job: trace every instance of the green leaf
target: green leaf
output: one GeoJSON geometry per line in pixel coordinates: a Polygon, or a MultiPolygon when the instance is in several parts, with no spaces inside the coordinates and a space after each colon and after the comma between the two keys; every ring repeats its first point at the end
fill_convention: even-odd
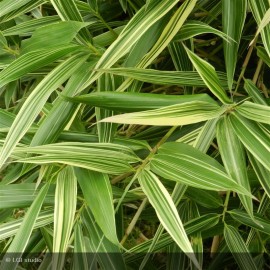
{"type": "Polygon", "coordinates": [[[47,65],[55,61],[72,52],[74,53],[82,49],[81,47],[74,45],[68,45],[64,46],[58,47],[52,49],[46,50],[40,50],[32,52],[27,53],[21,56],[13,62],[0,72],[0,87],[1,87],[12,81],[14,81],[29,73],[47,65]]]}
{"type": "Polygon", "coordinates": [[[207,94],[185,95],[162,95],[158,94],[138,93],[126,92],[122,93],[118,92],[97,92],[88,94],[74,97],[70,98],[70,97],[63,96],[64,99],[74,102],[84,103],[89,105],[120,112],[133,112],[147,110],[156,109],[161,107],[195,101],[199,101],[210,102],[216,104],[207,94]]]}
{"type": "Polygon", "coordinates": [[[67,251],[72,230],[73,226],[77,200],[77,180],[72,167],[65,167],[58,175],[56,185],[55,197],[54,226],[53,247],[54,257],[53,255],[52,269],[62,269],[65,261],[65,252],[67,251]]]}
{"type": "Polygon", "coordinates": [[[194,37],[194,36],[206,34],[212,34],[216,35],[220,37],[228,42],[236,42],[226,34],[221,31],[220,31],[201,21],[189,20],[183,25],[178,33],[175,37],[174,40],[186,40],[194,37]]]}
{"type": "MultiPolygon", "coordinates": [[[[259,1],[253,0],[249,0],[249,5],[251,9],[253,15],[257,23],[257,24],[259,28],[261,24],[266,14],[270,7],[270,4],[268,0],[263,0],[259,1]]],[[[268,23],[261,31],[260,33],[265,49],[267,51],[269,58],[270,56],[270,42],[269,38],[270,34],[270,26],[268,23]]]]}
{"type": "Polygon", "coordinates": [[[257,269],[257,268],[256,264],[251,255],[245,243],[240,234],[233,226],[227,225],[225,223],[224,230],[224,234],[225,240],[237,263],[240,269],[245,270],[249,269],[252,270],[257,269]]]}
{"type": "Polygon", "coordinates": [[[83,192],[84,197],[88,206],[91,210],[96,221],[99,226],[104,234],[110,241],[116,245],[120,245],[119,244],[116,233],[115,218],[113,202],[112,189],[108,176],[108,175],[83,169],[76,168],[75,170],[78,181],[83,192]]]}
{"type": "Polygon", "coordinates": [[[74,229],[74,270],[77,269],[89,269],[88,265],[86,249],[84,237],[82,230],[81,223],[77,222],[74,229]]]}
{"type": "Polygon", "coordinates": [[[241,210],[237,209],[234,209],[227,212],[232,216],[233,220],[234,218],[237,222],[241,222],[240,223],[253,228],[269,235],[270,235],[270,221],[260,215],[255,213],[254,215],[254,219],[251,219],[249,215],[245,212],[241,210]]]}
{"type": "Polygon", "coordinates": [[[221,102],[226,103],[231,103],[231,101],[226,94],[226,93],[222,87],[217,75],[217,74],[213,66],[204,60],[199,57],[194,53],[191,51],[186,47],[185,48],[187,53],[191,61],[199,74],[206,85],[209,89],[221,102]]]}
{"type": "Polygon", "coordinates": [[[0,17],[1,17],[12,11],[17,9],[21,7],[31,1],[32,0],[20,0],[14,1],[4,0],[0,2],[0,17]]]}
{"type": "Polygon", "coordinates": [[[270,106],[263,105],[254,103],[247,101],[236,107],[236,111],[240,113],[243,116],[254,121],[263,123],[268,124],[270,124],[270,106]]]}
{"type": "Polygon", "coordinates": [[[119,174],[133,171],[133,169],[129,163],[134,163],[140,160],[128,147],[119,144],[103,143],[74,143],[59,143],[39,146],[31,147],[19,147],[15,149],[14,154],[19,155],[19,157],[17,156],[18,161],[28,163],[38,164],[57,163],[61,163],[88,169],[100,172],[114,174],[119,174]],[[37,154],[40,156],[26,157],[22,157],[22,154],[37,154]]]}
{"type": "Polygon", "coordinates": [[[256,123],[249,120],[243,117],[236,112],[230,113],[229,119],[235,132],[241,141],[248,150],[266,169],[270,170],[269,154],[270,150],[270,136],[263,131],[256,123]]]}
{"type": "MultiPolygon", "coordinates": [[[[126,68],[119,68],[101,69],[101,71],[108,72],[117,75],[125,76],[133,79],[154,84],[169,85],[192,86],[205,86],[204,82],[199,75],[198,72],[192,71],[167,71],[151,69],[137,68],[133,68],[130,67],[126,68]]],[[[216,72],[219,78],[223,87],[226,87],[227,85],[226,75],[221,72],[216,72]]]]}
{"type": "MultiPolygon", "coordinates": [[[[232,179],[236,180],[236,182],[250,192],[251,192],[250,187],[247,171],[246,159],[244,147],[234,132],[233,128],[227,118],[228,117],[224,117],[219,120],[217,127],[217,135],[216,133],[220,153],[222,158],[223,163],[228,174],[232,179]]],[[[253,216],[253,207],[252,198],[239,194],[240,199],[244,207],[251,217],[253,216]]]]}
{"type": "Polygon", "coordinates": [[[257,56],[261,58],[268,66],[269,68],[270,66],[270,59],[268,54],[267,53],[267,52],[264,47],[258,46],[256,48],[257,52],[257,56]]]}
{"type": "Polygon", "coordinates": [[[254,102],[263,105],[268,105],[266,101],[260,92],[260,91],[257,87],[251,80],[245,79],[244,89],[246,90],[249,95],[250,96],[251,96],[254,102]]]}
{"type": "Polygon", "coordinates": [[[220,107],[216,104],[202,101],[191,101],[185,103],[173,105],[151,110],[139,112],[123,114],[110,117],[103,119],[102,122],[109,122],[129,124],[149,125],[166,126],[175,126],[191,124],[200,122],[219,117],[226,110],[225,107],[220,107]]]}
{"type": "MultiPolygon", "coordinates": [[[[83,18],[79,11],[75,1],[73,0],[51,0],[51,2],[58,14],[64,22],[65,21],[70,21],[83,22],[83,18]]],[[[90,33],[84,28],[80,31],[79,35],[82,39],[83,40],[87,43],[90,41],[90,33]]]]}
{"type": "MultiPolygon", "coordinates": [[[[6,239],[10,237],[15,236],[19,230],[24,220],[24,216],[23,218],[20,218],[9,221],[0,225],[0,240],[6,239]]],[[[44,210],[43,212],[42,210],[36,219],[33,229],[35,229],[46,226],[47,225],[53,223],[54,218],[52,210],[44,210]]]]}
{"type": "MultiPolygon", "coordinates": [[[[28,183],[20,183],[18,184],[4,185],[0,185],[0,209],[11,208],[18,208],[27,207],[31,205],[31,204],[34,200],[39,192],[39,189],[36,189],[36,184],[28,183]]],[[[48,191],[48,192],[44,201],[44,204],[49,204],[53,205],[54,201],[54,197],[53,188],[48,191]]]]}
{"type": "Polygon", "coordinates": [[[35,19],[34,19],[20,23],[14,26],[4,30],[2,32],[4,36],[20,35],[22,36],[27,35],[31,35],[33,31],[39,27],[44,26],[49,24],[54,23],[60,20],[59,16],[45,16],[47,17],[43,17],[35,19]]]}
{"type": "Polygon", "coordinates": [[[89,245],[87,251],[93,254],[90,261],[92,267],[97,265],[96,261],[98,261],[99,266],[103,269],[122,270],[126,269],[122,254],[118,246],[115,245],[105,237],[97,223],[96,223],[92,214],[88,207],[83,210],[82,216],[82,221],[84,228],[88,235],[90,240],[89,245]]]}
{"type": "Polygon", "coordinates": [[[223,44],[227,75],[228,81],[228,85],[230,90],[232,89],[234,74],[236,66],[238,55],[238,51],[241,35],[243,29],[246,16],[247,0],[237,0],[239,1],[231,0],[222,0],[222,19],[223,29],[224,33],[236,41],[234,42],[224,41],[223,44]]]}
{"type": "Polygon", "coordinates": [[[225,190],[232,190],[251,197],[252,195],[245,188],[241,186],[224,172],[224,168],[214,159],[191,146],[177,142],[170,142],[162,145],[159,149],[158,153],[152,159],[150,164],[153,171],[164,178],[179,182],[198,188],[220,191],[225,190]]]}
{"type": "Polygon", "coordinates": [[[47,1],[45,0],[20,0],[15,2],[11,2],[7,0],[1,2],[0,10],[1,9],[0,17],[3,16],[1,19],[1,22],[7,22],[18,17],[19,16],[23,14],[31,11],[39,7],[47,1]]]}
{"type": "Polygon", "coordinates": [[[75,37],[79,30],[87,25],[87,23],[69,21],[65,22],[57,22],[52,24],[37,28],[33,35],[28,39],[23,41],[22,46],[22,53],[25,53],[33,51],[40,50],[40,48],[47,49],[61,46],[69,44],[75,37]]]}
{"type": "MultiPolygon", "coordinates": [[[[146,10],[144,5],[131,19],[115,41],[111,45],[102,56],[94,69],[105,69],[109,68],[114,64],[122,57],[129,52],[132,47],[143,35],[153,25],[159,20],[167,14],[178,2],[178,0],[174,0],[170,1],[163,0],[149,6],[146,10]]],[[[100,76],[102,75],[103,71],[96,72],[96,70],[88,80],[87,80],[82,88],[82,90],[88,86],[93,82],[100,76]]]]}
{"type": "Polygon", "coordinates": [[[20,255],[22,255],[30,238],[32,232],[37,218],[48,190],[50,184],[46,184],[40,191],[38,195],[27,212],[20,227],[15,236],[4,257],[0,266],[0,269],[11,270],[16,269],[17,266],[19,262],[18,262],[6,259],[14,256],[12,254],[16,253],[16,256],[19,258],[20,255]]]}
{"type": "Polygon", "coordinates": [[[0,168],[1,168],[17,144],[30,127],[42,109],[48,98],[54,90],[66,80],[75,70],[85,62],[86,58],[85,56],[74,55],[63,62],[59,65],[46,76],[36,87],[27,98],[16,117],[6,137],[5,142],[2,149],[0,153],[0,168]]]}
{"type": "Polygon", "coordinates": [[[249,160],[256,174],[259,181],[268,197],[270,198],[270,188],[269,183],[270,175],[270,171],[265,168],[256,158],[254,158],[252,154],[248,153],[249,160]]]}
{"type": "Polygon", "coordinates": [[[187,255],[198,268],[200,268],[196,258],[193,253],[193,249],[184,229],[183,225],[177,212],[177,210],[170,195],[160,181],[152,172],[144,170],[139,174],[138,178],[141,186],[143,190],[150,202],[154,208],[160,221],[163,226],[168,232],[177,244],[187,255]]]}

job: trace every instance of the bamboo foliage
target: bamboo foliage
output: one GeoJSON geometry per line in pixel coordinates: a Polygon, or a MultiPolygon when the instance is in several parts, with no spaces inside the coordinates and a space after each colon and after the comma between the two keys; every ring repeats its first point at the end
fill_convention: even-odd
{"type": "Polygon", "coordinates": [[[270,151],[269,66],[270,61],[269,24],[269,0],[199,0],[127,0],[104,1],[72,0],[24,0],[14,1],[2,0],[0,4],[0,259],[0,269],[166,269],[265,269],[266,261],[263,253],[269,253],[270,223],[269,219],[270,191],[269,185],[270,169],[269,155],[270,151]],[[30,264],[29,259],[36,256],[43,259],[41,263],[30,264]]]}

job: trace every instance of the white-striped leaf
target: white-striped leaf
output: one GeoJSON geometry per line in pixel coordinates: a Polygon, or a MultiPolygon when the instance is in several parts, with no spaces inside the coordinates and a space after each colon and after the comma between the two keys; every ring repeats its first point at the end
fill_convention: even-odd
{"type": "Polygon", "coordinates": [[[159,152],[153,158],[150,163],[151,169],[157,174],[165,178],[199,188],[219,191],[226,190],[232,190],[248,196],[252,196],[248,190],[247,190],[225,173],[225,169],[214,159],[189,145],[177,142],[164,143],[159,149],[159,152]]]}
{"type": "Polygon", "coordinates": [[[233,226],[227,225],[225,223],[224,230],[224,235],[226,243],[227,244],[235,259],[238,265],[241,270],[252,270],[257,269],[257,268],[256,264],[251,255],[245,243],[240,234],[233,226]]]}
{"type": "Polygon", "coordinates": [[[53,257],[52,269],[62,269],[64,264],[65,256],[65,252],[67,251],[71,233],[73,226],[74,218],[76,209],[77,197],[77,180],[74,171],[72,167],[68,166],[61,171],[58,175],[56,185],[55,197],[54,218],[54,225],[53,248],[53,252],[55,253],[53,257]]]}
{"type": "Polygon", "coordinates": [[[13,158],[18,159],[17,161],[21,162],[37,164],[57,163],[61,163],[84,168],[100,172],[112,174],[119,174],[135,170],[131,167],[130,163],[140,162],[140,159],[127,147],[119,144],[103,143],[70,143],[59,143],[39,146],[31,147],[17,147],[14,152],[13,158]],[[37,154],[40,156],[26,157],[22,157],[28,154],[37,154]]]}
{"type": "Polygon", "coordinates": [[[50,72],[36,87],[31,93],[26,100],[17,115],[6,137],[6,139],[2,149],[0,153],[0,168],[1,168],[12,152],[16,145],[24,135],[31,126],[34,121],[42,109],[48,98],[55,89],[60,85],[68,79],[75,70],[85,62],[86,58],[85,56],[74,55],[63,62],[50,72]]]}
{"type": "Polygon", "coordinates": [[[256,123],[245,118],[240,115],[236,112],[234,112],[229,115],[229,119],[235,132],[241,141],[244,145],[250,152],[266,169],[270,170],[270,163],[269,159],[270,147],[270,136],[263,131],[256,123]]]}
{"type": "MultiPolygon", "coordinates": [[[[250,186],[248,177],[247,173],[247,169],[245,153],[244,147],[234,132],[230,122],[228,121],[227,117],[222,117],[219,121],[217,125],[217,135],[216,133],[220,153],[222,158],[223,163],[228,174],[233,179],[237,181],[237,183],[243,187],[250,192],[250,186]]],[[[252,198],[239,194],[240,199],[249,215],[252,217],[253,215],[253,207],[252,198]]]]}
{"type": "Polygon", "coordinates": [[[120,123],[129,124],[151,125],[164,126],[175,126],[191,124],[200,122],[219,117],[227,109],[224,107],[220,107],[216,104],[202,101],[193,101],[184,103],[173,105],[151,110],[133,113],[129,113],[110,117],[104,119],[101,121],[108,122],[120,123]]]}
{"type": "Polygon", "coordinates": [[[254,103],[247,101],[236,107],[236,111],[237,111],[243,116],[249,119],[253,120],[257,122],[265,123],[266,124],[270,124],[270,106],[263,105],[254,103]]]}
{"type": "Polygon", "coordinates": [[[191,51],[186,47],[185,48],[187,53],[191,61],[199,74],[206,85],[209,89],[221,102],[226,103],[231,103],[231,101],[228,97],[219,80],[216,72],[213,66],[204,60],[199,57],[194,53],[191,51]]]}
{"type": "MultiPolygon", "coordinates": [[[[134,16],[129,22],[115,41],[111,45],[102,56],[94,69],[103,69],[109,68],[115,63],[122,57],[129,52],[132,47],[143,35],[153,25],[160,19],[166,15],[178,2],[178,0],[166,1],[168,0],[162,0],[150,5],[146,10],[144,5],[134,16]]],[[[104,72],[101,71],[97,72],[93,72],[92,76],[87,80],[82,88],[82,90],[96,80],[104,72]]]]}
{"type": "Polygon", "coordinates": [[[35,223],[47,193],[50,184],[46,184],[40,191],[25,216],[22,223],[10,245],[4,257],[0,266],[0,270],[15,270],[19,262],[19,261],[8,260],[9,256],[13,257],[15,252],[18,259],[22,255],[26,247],[33,230],[35,223]]]}
{"type": "MultiPolygon", "coordinates": [[[[249,5],[253,14],[254,17],[257,23],[258,27],[262,24],[264,17],[268,15],[267,12],[269,10],[270,6],[269,0],[259,0],[261,1],[253,0],[249,0],[249,5]]],[[[267,52],[269,57],[270,57],[270,38],[269,40],[270,32],[270,24],[266,24],[262,30],[261,28],[260,35],[261,35],[264,46],[267,52]]]]}
{"type": "Polygon", "coordinates": [[[150,171],[145,170],[140,173],[138,178],[141,186],[143,190],[150,202],[154,208],[161,223],[177,244],[187,255],[198,268],[200,267],[196,258],[194,255],[192,247],[179,216],[177,210],[171,197],[168,192],[157,177],[150,171]]]}

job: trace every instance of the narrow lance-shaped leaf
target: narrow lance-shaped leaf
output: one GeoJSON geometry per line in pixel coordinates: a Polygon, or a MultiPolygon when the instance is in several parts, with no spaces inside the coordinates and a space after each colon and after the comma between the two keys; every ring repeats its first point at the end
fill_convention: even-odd
{"type": "Polygon", "coordinates": [[[270,59],[267,53],[267,52],[264,47],[258,46],[256,46],[257,54],[257,56],[263,60],[268,66],[269,68],[270,66],[270,59]]]}
{"type": "MultiPolygon", "coordinates": [[[[249,0],[249,5],[251,9],[253,15],[256,21],[258,26],[260,26],[263,19],[268,10],[269,10],[270,6],[269,0],[259,0],[261,1],[253,0],[249,0]]],[[[267,52],[269,57],[270,57],[270,42],[269,38],[270,34],[270,24],[268,24],[261,30],[260,35],[261,35],[264,46],[267,52]]]]}
{"type": "Polygon", "coordinates": [[[73,226],[74,218],[76,209],[77,197],[77,181],[72,167],[66,167],[59,173],[56,184],[55,199],[54,224],[53,250],[54,254],[53,255],[52,269],[62,269],[64,264],[65,256],[65,252],[67,251],[71,233],[73,226]]]}
{"type": "Polygon", "coordinates": [[[30,94],[17,115],[8,133],[4,144],[2,149],[0,153],[0,168],[1,168],[12,152],[16,145],[28,130],[43,107],[51,93],[62,83],[81,65],[85,62],[86,58],[85,56],[81,57],[78,55],[74,55],[63,62],[48,74],[37,86],[30,94]]]}
{"type": "Polygon", "coordinates": [[[83,192],[86,202],[88,206],[91,210],[97,223],[106,237],[113,243],[117,246],[119,244],[116,233],[115,218],[113,202],[112,190],[108,176],[108,175],[80,168],[76,168],[75,173],[76,171],[77,178],[83,192]]]}
{"type": "MultiPolygon", "coordinates": [[[[200,76],[197,71],[169,71],[150,69],[126,67],[128,68],[119,68],[101,69],[100,71],[108,72],[117,75],[125,76],[133,79],[154,84],[169,85],[192,86],[205,86],[204,82],[200,76]]],[[[227,83],[226,74],[221,72],[216,72],[220,80],[222,87],[227,87],[227,83]]]]}
{"type": "Polygon", "coordinates": [[[12,81],[14,81],[29,73],[49,64],[72,52],[74,53],[81,49],[81,47],[74,45],[65,45],[67,46],[56,47],[52,49],[46,50],[40,50],[27,53],[21,56],[17,59],[13,61],[13,62],[0,72],[0,87],[1,87],[12,81]]]}
{"type": "Polygon", "coordinates": [[[153,171],[164,178],[179,182],[198,188],[220,191],[225,190],[231,190],[252,197],[249,191],[247,190],[226,174],[224,168],[214,159],[191,146],[180,142],[172,142],[163,144],[159,149],[159,152],[153,158],[150,164],[153,171]]]}
{"type": "Polygon", "coordinates": [[[247,226],[251,227],[264,233],[270,235],[270,224],[269,220],[260,215],[255,213],[254,215],[254,219],[251,219],[247,213],[245,211],[237,209],[234,209],[227,212],[231,215],[231,217],[234,219],[238,222],[247,226]]]}
{"type": "Polygon", "coordinates": [[[175,37],[174,40],[186,40],[194,37],[195,36],[205,34],[210,34],[208,33],[214,34],[220,37],[226,41],[229,42],[236,42],[231,37],[227,35],[223,32],[218,30],[203,22],[202,21],[188,20],[182,27],[181,29],[175,37]]]}
{"type": "Polygon", "coordinates": [[[47,17],[36,18],[38,19],[33,19],[25,21],[7,29],[3,30],[2,32],[4,36],[20,35],[22,36],[27,35],[31,35],[34,30],[39,27],[47,25],[51,23],[54,23],[61,20],[60,19],[59,16],[45,16],[47,17]]]}
{"type": "Polygon", "coordinates": [[[175,126],[191,124],[200,122],[219,117],[227,109],[224,107],[220,107],[216,104],[202,101],[193,101],[184,103],[173,105],[151,110],[133,113],[129,113],[110,117],[104,119],[101,121],[108,122],[120,123],[129,124],[151,125],[164,126],[175,126]]]}
{"type": "Polygon", "coordinates": [[[270,198],[270,188],[269,183],[270,175],[270,171],[265,168],[251,153],[248,153],[248,157],[251,164],[255,172],[260,183],[268,197],[270,198]]]}
{"type": "Polygon", "coordinates": [[[69,101],[82,103],[115,111],[120,112],[132,112],[148,110],[155,109],[166,106],[184,103],[194,101],[203,101],[215,104],[217,103],[214,100],[206,94],[186,95],[171,95],[151,94],[147,93],[117,92],[96,92],[88,94],[74,97],[69,97],[63,96],[63,98],[69,101]]]}
{"type": "Polygon", "coordinates": [[[223,89],[219,80],[216,72],[213,66],[204,60],[199,57],[194,53],[191,51],[186,47],[185,48],[187,53],[191,61],[199,74],[206,85],[209,89],[221,102],[226,103],[231,103],[231,101],[228,97],[224,89],[223,89]]]}
{"type": "MultiPolygon", "coordinates": [[[[239,185],[243,187],[250,192],[250,186],[248,177],[247,173],[247,169],[245,153],[244,148],[237,136],[234,132],[232,127],[230,123],[226,117],[222,117],[219,121],[217,125],[217,138],[219,149],[222,159],[224,165],[228,174],[229,174],[232,179],[236,180],[239,185]]],[[[239,194],[240,199],[249,215],[252,217],[253,215],[253,206],[252,199],[244,195],[239,194]]]]}
{"type": "Polygon", "coordinates": [[[237,111],[243,116],[254,121],[263,123],[268,124],[270,124],[270,106],[263,105],[254,103],[247,101],[236,107],[236,111],[237,111]]]}
{"type": "MultiPolygon", "coordinates": [[[[178,2],[178,0],[168,1],[163,0],[156,3],[150,5],[146,10],[144,5],[135,15],[129,22],[115,41],[111,45],[102,56],[94,69],[109,68],[114,64],[132,48],[132,47],[148,29],[171,10],[178,2]]],[[[93,72],[92,76],[87,80],[82,88],[82,90],[96,80],[104,72],[93,72]]]]}
{"type": "Polygon", "coordinates": [[[81,223],[77,222],[74,229],[74,270],[79,269],[89,269],[88,265],[87,256],[87,252],[85,244],[85,241],[81,225],[81,223]]]}
{"type": "Polygon", "coordinates": [[[66,45],[70,43],[74,39],[78,32],[81,28],[86,26],[88,23],[78,22],[69,21],[67,22],[57,22],[52,24],[37,28],[33,35],[29,39],[23,40],[22,45],[22,53],[30,52],[31,51],[40,50],[40,48],[45,49],[66,45]]]}
{"type": "Polygon", "coordinates": [[[177,33],[180,29],[195,6],[197,0],[186,0],[178,9],[174,14],[168,23],[165,27],[162,33],[157,41],[150,51],[145,56],[138,65],[138,67],[144,67],[144,68],[151,64],[154,59],[164,50],[177,33]]]}
{"type": "Polygon", "coordinates": [[[178,245],[187,255],[198,268],[200,267],[196,258],[194,255],[192,247],[184,229],[183,225],[177,212],[177,210],[170,195],[157,177],[150,171],[145,170],[140,173],[138,178],[141,186],[143,190],[150,202],[154,208],[158,216],[161,223],[171,236],[178,245]]]}
{"type": "Polygon", "coordinates": [[[251,96],[254,102],[263,105],[268,105],[266,101],[260,92],[260,91],[257,87],[251,80],[247,79],[245,79],[244,89],[246,90],[249,95],[250,96],[251,96]]]}
{"type": "Polygon", "coordinates": [[[31,206],[27,212],[20,227],[15,236],[4,257],[0,266],[0,270],[15,270],[19,261],[13,260],[15,252],[18,259],[23,253],[26,247],[30,237],[36,221],[49,187],[49,184],[46,184],[40,191],[38,195],[33,202],[31,206]]]}
{"type": "Polygon", "coordinates": [[[67,143],[59,143],[39,146],[31,147],[19,147],[14,150],[13,158],[21,162],[37,164],[57,163],[61,163],[84,168],[100,172],[112,174],[119,174],[134,171],[130,163],[136,163],[140,160],[129,147],[117,144],[107,143],[76,143],[69,142],[67,143]],[[40,156],[27,157],[26,154],[37,154],[40,156]]]}
{"type": "Polygon", "coordinates": [[[235,42],[229,41],[223,41],[224,48],[224,52],[226,67],[227,74],[228,84],[230,90],[232,89],[234,74],[237,61],[238,54],[237,54],[243,28],[245,19],[246,18],[247,0],[237,0],[239,1],[231,0],[222,0],[222,18],[223,30],[228,36],[232,38],[235,42]]]}
{"type": "Polygon", "coordinates": [[[252,270],[257,269],[257,268],[256,264],[251,255],[245,243],[240,234],[233,226],[227,225],[225,223],[224,230],[224,234],[225,240],[237,263],[240,269],[245,270],[252,270]]]}
{"type": "Polygon", "coordinates": [[[241,141],[248,150],[266,169],[270,170],[269,154],[270,152],[270,140],[269,135],[264,132],[256,123],[245,118],[240,115],[236,112],[234,112],[229,115],[229,119],[235,132],[241,141]]]}

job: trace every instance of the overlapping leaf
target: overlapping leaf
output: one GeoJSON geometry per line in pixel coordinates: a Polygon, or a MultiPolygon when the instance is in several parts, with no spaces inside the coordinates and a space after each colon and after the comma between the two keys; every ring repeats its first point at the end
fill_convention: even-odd
{"type": "Polygon", "coordinates": [[[220,107],[216,104],[202,101],[193,101],[184,103],[173,105],[151,110],[139,112],[123,114],[110,117],[106,118],[101,121],[109,122],[129,124],[151,125],[164,126],[175,126],[191,124],[205,121],[211,119],[219,117],[227,109],[224,107],[220,107]]]}
{"type": "Polygon", "coordinates": [[[183,183],[197,188],[221,191],[222,190],[232,190],[248,196],[251,196],[250,192],[226,174],[223,167],[214,159],[196,149],[191,146],[181,143],[165,143],[159,150],[158,154],[150,161],[151,169],[157,174],[167,179],[183,183]]]}

